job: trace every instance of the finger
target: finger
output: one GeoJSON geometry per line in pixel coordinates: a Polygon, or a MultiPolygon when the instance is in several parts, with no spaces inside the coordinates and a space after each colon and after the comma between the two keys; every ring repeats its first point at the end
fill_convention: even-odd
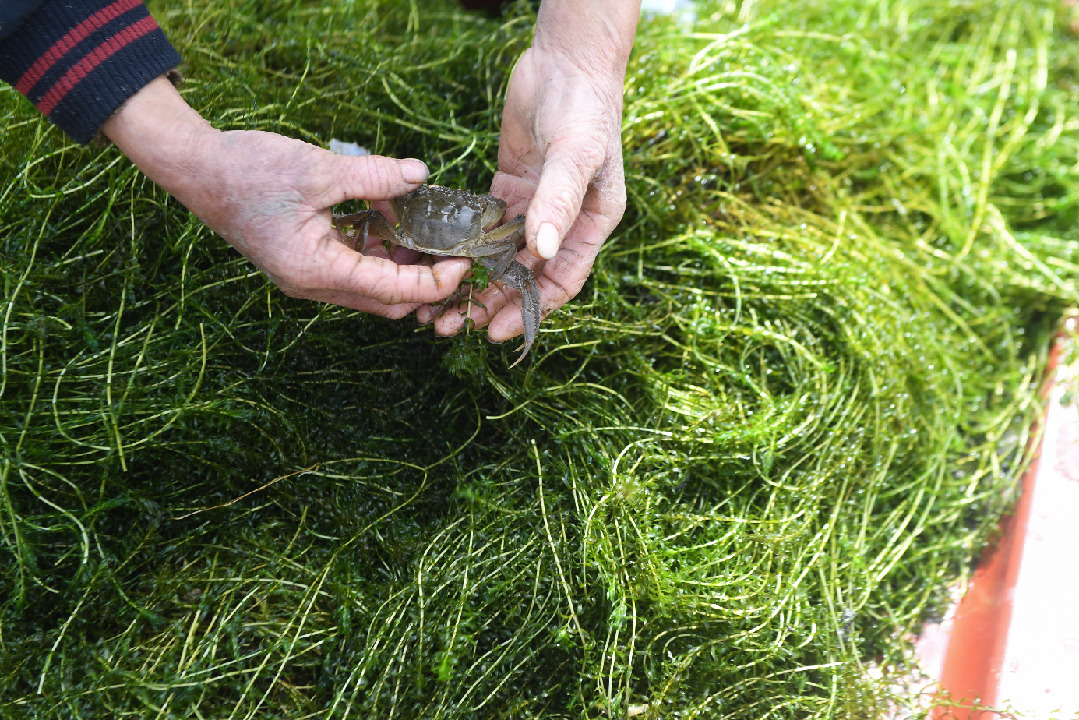
{"type": "Polygon", "coordinates": [[[602,216],[586,212],[582,214],[567,236],[555,257],[545,262],[543,266],[542,276],[537,276],[542,306],[550,310],[557,309],[577,295],[589,276],[600,249],[610,231],[610,223],[602,216]]]}
{"type": "Polygon", "coordinates": [[[436,308],[433,314],[435,331],[441,335],[453,335],[464,329],[470,323],[473,328],[485,328],[492,318],[505,306],[517,307],[519,315],[519,297],[516,292],[505,288],[500,284],[493,284],[481,292],[475,293],[442,312],[436,308]]]}
{"type": "Polygon", "coordinates": [[[529,251],[537,257],[549,259],[554,257],[581,210],[589,185],[603,164],[605,157],[604,147],[593,139],[571,137],[554,142],[548,152],[536,190],[527,213],[526,239],[529,251]]]}
{"type": "Polygon", "coordinates": [[[471,267],[470,261],[463,258],[452,258],[433,265],[403,265],[381,257],[361,255],[336,242],[326,258],[326,269],[313,291],[372,299],[384,305],[436,302],[450,296],[456,289],[471,267]]]}
{"type": "MultiPolygon", "coordinates": [[[[417,311],[417,319],[423,324],[434,322],[436,332],[441,335],[452,335],[458,333],[470,322],[473,328],[486,328],[492,319],[507,306],[515,309],[519,317],[522,300],[518,292],[499,281],[493,281],[483,290],[469,293],[453,306],[444,310],[440,307],[425,307],[417,311]]],[[[516,261],[526,266],[538,278],[544,262],[527,252],[521,251],[516,255],[516,261]]]]}
{"type": "MultiPolygon", "coordinates": [[[[535,274],[539,293],[539,302],[542,317],[546,317],[575,297],[580,291],[589,276],[602,241],[601,230],[595,217],[586,213],[578,221],[555,258],[544,262],[540,271],[538,260],[528,263],[535,274]]],[[[487,326],[489,338],[494,342],[502,342],[523,333],[524,329],[519,296],[514,292],[512,301],[488,305],[483,322],[487,326]]]]}
{"type": "Polygon", "coordinates": [[[429,304],[425,304],[416,309],[416,317],[419,324],[424,325],[428,324],[436,318],[439,312],[439,308],[429,304]]]}
{"type": "Polygon", "coordinates": [[[491,342],[498,343],[503,342],[523,334],[524,328],[522,315],[519,307],[512,305],[506,305],[491,320],[487,327],[488,337],[491,342]]]}
{"type": "Polygon", "coordinates": [[[384,305],[374,300],[335,293],[314,293],[306,299],[336,305],[395,320],[401,319],[420,306],[416,303],[404,303],[393,305],[384,305]]]}
{"type": "MultiPolygon", "coordinates": [[[[545,262],[542,274],[537,276],[537,283],[540,299],[539,303],[541,319],[546,317],[576,296],[588,277],[592,263],[564,262],[564,271],[554,266],[565,253],[560,253],[555,260],[545,262]]],[[[492,342],[502,342],[522,334],[524,330],[521,301],[505,304],[490,316],[487,323],[488,336],[492,342]]]]}
{"type": "Polygon", "coordinates": [[[336,155],[327,151],[323,156],[319,174],[325,186],[316,199],[318,206],[327,207],[351,199],[383,200],[398,197],[421,185],[428,177],[427,167],[422,161],[414,159],[398,159],[375,155],[360,157],[336,155]]]}
{"type": "MultiPolygon", "coordinates": [[[[445,336],[454,335],[458,333],[471,323],[471,327],[485,327],[489,312],[493,317],[495,299],[494,288],[479,293],[473,293],[457,304],[448,307],[426,306],[417,311],[417,319],[422,323],[432,323],[437,334],[445,336]]],[[[499,302],[498,307],[505,303],[499,302]]]]}

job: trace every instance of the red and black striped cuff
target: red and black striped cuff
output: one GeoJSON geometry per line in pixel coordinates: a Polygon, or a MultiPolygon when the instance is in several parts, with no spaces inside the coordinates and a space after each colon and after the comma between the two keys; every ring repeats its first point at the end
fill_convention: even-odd
{"type": "Polygon", "coordinates": [[[11,35],[0,42],[0,78],[11,84],[52,121],[79,143],[88,143],[103,124],[121,104],[152,80],[179,64],[180,57],[140,0],[48,0],[11,35]]]}

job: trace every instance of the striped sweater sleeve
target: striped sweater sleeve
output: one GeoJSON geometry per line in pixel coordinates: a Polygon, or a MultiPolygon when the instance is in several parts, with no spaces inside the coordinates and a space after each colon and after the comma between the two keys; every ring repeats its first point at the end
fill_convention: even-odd
{"type": "Polygon", "coordinates": [[[79,143],[88,143],[104,123],[124,102],[152,80],[174,68],[181,59],[140,0],[47,0],[0,41],[0,78],[12,85],[53,122],[79,143]]]}

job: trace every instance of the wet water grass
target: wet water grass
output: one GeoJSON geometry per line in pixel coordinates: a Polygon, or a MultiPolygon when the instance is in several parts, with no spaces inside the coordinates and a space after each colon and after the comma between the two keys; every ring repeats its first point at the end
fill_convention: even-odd
{"type": "MultiPolygon", "coordinates": [[[[4,304],[0,337],[0,715],[16,717],[874,717],[898,700],[866,667],[902,665],[907,635],[939,607],[1012,499],[1049,334],[1063,309],[1079,301],[1079,126],[1072,113],[1079,55],[1055,4],[910,2],[702,5],[692,28],[662,18],[643,23],[627,82],[625,137],[629,209],[580,298],[546,321],[531,359],[511,371],[512,347],[488,346],[479,334],[443,341],[425,330],[286,298],[113,151],[73,147],[10,90],[0,92],[4,304]]],[[[500,102],[512,63],[531,36],[527,4],[495,22],[439,3],[196,2],[152,8],[185,57],[186,97],[220,127],[271,129],[323,144],[335,136],[392,155],[426,157],[438,183],[483,189],[494,170],[500,102]]]]}

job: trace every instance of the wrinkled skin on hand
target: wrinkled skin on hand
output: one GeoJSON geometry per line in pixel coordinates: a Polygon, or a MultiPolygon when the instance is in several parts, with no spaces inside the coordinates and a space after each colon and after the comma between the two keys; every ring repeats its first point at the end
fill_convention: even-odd
{"type": "Polygon", "coordinates": [[[471,266],[467,259],[447,258],[438,263],[418,263],[377,252],[364,255],[344,244],[332,222],[331,207],[348,199],[385,200],[405,194],[427,179],[427,169],[419,160],[398,160],[382,156],[345,157],[294,139],[259,131],[217,131],[189,107],[168,80],[158,77],[135,95],[102,127],[106,135],[153,181],[173,195],[202,221],[242,253],[287,294],[343,306],[393,318],[403,317],[421,304],[436,302],[452,295],[471,266]]]}
{"type": "Polygon", "coordinates": [[[216,136],[214,154],[222,158],[235,158],[233,167],[241,169],[226,192],[201,193],[185,202],[198,216],[248,258],[290,296],[326,302],[392,318],[401,318],[429,299],[450,296],[468,270],[468,265],[402,263],[383,251],[361,254],[340,241],[332,222],[330,207],[346,199],[358,197],[380,199],[410,188],[400,180],[399,161],[377,156],[355,158],[338,156],[305,143],[269,133],[234,131],[216,136]]]}
{"type": "MultiPolygon", "coordinates": [[[[623,215],[626,199],[621,147],[622,76],[601,79],[562,54],[532,47],[521,57],[511,77],[503,117],[498,166],[490,194],[506,199],[509,215],[527,214],[525,233],[528,249],[518,254],[518,261],[531,268],[539,287],[541,312],[545,316],[576,296],[590,273],[599,250],[623,215]],[[539,256],[556,248],[551,259],[539,256]]],[[[477,301],[457,312],[441,313],[430,305],[416,311],[421,322],[433,322],[440,335],[460,332],[466,322],[465,311],[478,327],[488,327],[489,338],[497,343],[524,332],[518,297],[495,285],[480,293],[477,301]]]]}

